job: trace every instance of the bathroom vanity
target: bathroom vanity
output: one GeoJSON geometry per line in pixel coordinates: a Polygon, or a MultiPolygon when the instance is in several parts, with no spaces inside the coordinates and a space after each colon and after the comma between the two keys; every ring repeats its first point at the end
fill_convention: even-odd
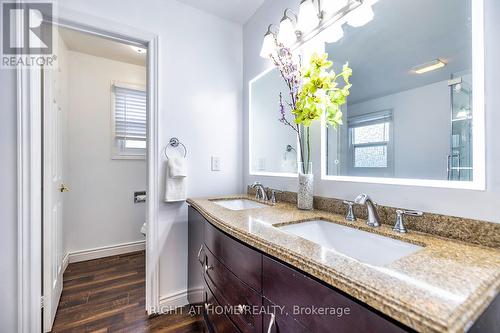
{"type": "MultiPolygon", "coordinates": [[[[346,222],[342,216],[318,210],[306,212],[297,210],[292,204],[284,203],[270,206],[255,202],[245,196],[245,200],[228,200],[218,201],[206,199],[189,200],[190,289],[201,287],[205,319],[212,332],[465,332],[493,332],[498,329],[500,274],[500,252],[496,249],[486,248],[415,232],[404,235],[397,234],[386,226],[371,230],[362,220],[352,223],[346,222]],[[350,253],[348,244],[337,248],[308,237],[291,228],[312,220],[321,221],[346,229],[341,237],[348,239],[350,229],[359,242],[349,241],[359,248],[371,236],[377,242],[387,240],[396,242],[391,252],[402,250],[402,255],[375,262],[376,256],[356,252],[350,253]]],[[[308,225],[307,230],[315,229],[316,225],[308,225]]]]}

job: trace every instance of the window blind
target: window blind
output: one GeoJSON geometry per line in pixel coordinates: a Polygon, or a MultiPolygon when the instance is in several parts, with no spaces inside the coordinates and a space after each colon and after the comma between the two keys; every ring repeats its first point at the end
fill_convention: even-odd
{"type": "Polygon", "coordinates": [[[115,125],[115,139],[134,140],[146,141],[146,92],[118,86],[113,84],[115,108],[114,113],[115,125]]]}
{"type": "Polygon", "coordinates": [[[392,110],[386,110],[384,111],[370,113],[358,116],[353,116],[348,118],[347,122],[349,128],[353,128],[358,127],[387,122],[392,122],[392,110]]]}

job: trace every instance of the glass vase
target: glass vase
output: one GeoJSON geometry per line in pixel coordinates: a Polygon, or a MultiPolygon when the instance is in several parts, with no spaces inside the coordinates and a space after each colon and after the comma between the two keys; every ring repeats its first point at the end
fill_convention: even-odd
{"type": "Polygon", "coordinates": [[[297,198],[297,207],[302,210],[313,210],[313,194],[314,176],[312,172],[312,162],[307,163],[301,162],[299,165],[298,179],[299,181],[298,185],[297,198]]]}

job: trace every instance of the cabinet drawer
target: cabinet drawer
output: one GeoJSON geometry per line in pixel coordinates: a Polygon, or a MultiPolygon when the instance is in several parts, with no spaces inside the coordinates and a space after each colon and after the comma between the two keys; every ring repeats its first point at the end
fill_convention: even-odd
{"type": "Polygon", "coordinates": [[[362,305],[348,298],[340,293],[277,261],[263,256],[263,295],[274,303],[285,307],[285,311],[290,314],[310,330],[314,332],[330,332],[335,331],[345,333],[349,332],[358,333],[367,332],[372,333],[381,332],[385,333],[394,332],[407,332],[407,331],[362,305]],[[349,308],[349,315],[345,309],[341,316],[337,310],[349,308]],[[315,309],[325,309],[323,313],[311,312],[315,309]],[[335,310],[333,314],[331,309],[335,310]]]}
{"type": "Polygon", "coordinates": [[[215,297],[222,306],[228,306],[235,312],[231,311],[227,314],[242,332],[247,333],[260,333],[262,330],[262,317],[257,311],[255,315],[252,312],[253,309],[260,309],[262,302],[261,295],[256,292],[246,284],[240,280],[221,263],[207,250],[206,256],[205,277],[205,282],[211,290],[215,297]]]}
{"type": "Polygon", "coordinates": [[[206,323],[209,328],[210,332],[215,333],[241,333],[238,329],[229,318],[225,314],[220,312],[221,304],[219,304],[217,300],[207,286],[205,286],[204,294],[205,302],[204,315],[206,323]]]}
{"type": "Polygon", "coordinates": [[[207,221],[205,222],[204,239],[205,245],[215,257],[219,260],[231,271],[243,281],[258,292],[261,292],[262,288],[261,274],[262,270],[262,255],[258,252],[239,242],[233,239],[216,228],[207,221]]]}
{"type": "Polygon", "coordinates": [[[295,319],[291,315],[281,312],[280,308],[265,298],[263,298],[264,309],[266,309],[266,313],[263,317],[263,322],[264,332],[279,333],[301,333],[312,332],[307,329],[295,319]],[[271,319],[271,314],[274,314],[274,320],[271,319]]]}

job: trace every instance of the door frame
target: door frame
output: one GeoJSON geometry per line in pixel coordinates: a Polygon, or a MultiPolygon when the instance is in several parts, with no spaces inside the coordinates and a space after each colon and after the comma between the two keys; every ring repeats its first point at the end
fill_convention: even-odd
{"type": "MultiPolygon", "coordinates": [[[[42,332],[42,311],[41,306],[43,269],[42,264],[42,164],[41,138],[42,132],[41,77],[40,68],[18,68],[16,81],[17,97],[17,192],[18,251],[17,255],[18,293],[18,332],[23,333],[42,332]]],[[[159,243],[158,236],[159,184],[159,166],[160,158],[159,135],[158,73],[159,41],[158,35],[144,31],[139,27],[133,27],[85,14],[66,10],[59,6],[57,15],[50,20],[59,26],[89,33],[110,39],[148,47],[147,68],[147,143],[147,190],[148,196],[146,218],[147,222],[146,249],[146,310],[149,316],[155,314],[159,307],[159,243]]],[[[23,30],[18,26],[18,32],[23,30]]]]}

